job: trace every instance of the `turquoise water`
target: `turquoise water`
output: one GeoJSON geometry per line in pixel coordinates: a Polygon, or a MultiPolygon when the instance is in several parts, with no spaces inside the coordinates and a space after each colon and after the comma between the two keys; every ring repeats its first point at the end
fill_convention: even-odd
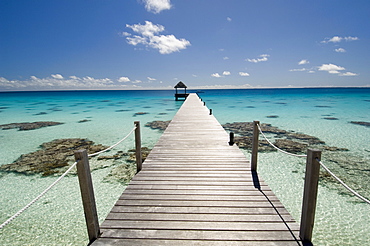
{"type": "MultiPolygon", "coordinates": [[[[370,198],[370,145],[368,140],[370,136],[370,128],[349,123],[351,121],[359,121],[370,122],[370,88],[325,89],[263,89],[241,90],[206,90],[199,94],[204,100],[220,123],[258,120],[262,123],[269,123],[280,128],[308,134],[318,137],[329,145],[350,149],[337,154],[323,152],[322,161],[352,187],[366,197],[370,198]],[[332,117],[338,120],[328,120],[324,117],[332,117]],[[272,115],[276,118],[267,118],[272,115]]],[[[0,165],[11,163],[22,154],[37,150],[39,144],[60,138],[86,138],[105,145],[112,145],[126,135],[133,127],[134,121],[139,120],[142,125],[153,120],[171,120],[182,103],[173,100],[173,91],[70,91],[66,92],[14,92],[0,93],[0,124],[18,122],[57,121],[65,124],[30,131],[0,130],[0,165]],[[82,120],[90,120],[83,123],[77,123],[82,120]],[[139,112],[147,113],[140,115],[134,115],[139,112]]],[[[87,243],[87,237],[77,178],[71,174],[65,178],[44,197],[0,232],[0,245],[82,245],[87,243]]],[[[317,245],[363,245],[370,244],[368,233],[370,229],[369,216],[370,206],[354,198],[339,185],[324,180],[320,183],[313,243],[317,245]]],[[[300,214],[305,160],[274,152],[259,154],[258,170],[261,176],[270,186],[296,220],[300,221],[300,214]]],[[[0,224],[34,198],[57,178],[35,175],[5,174],[0,173],[0,224]]],[[[105,166],[92,172],[100,222],[104,219],[123,190],[125,185],[112,181],[108,183],[105,179],[111,170],[122,161],[106,161],[105,166]]],[[[153,147],[160,136],[160,132],[142,126],[142,138],[143,146],[153,147]]],[[[133,149],[135,140],[130,136],[127,140],[113,151],[133,149]]],[[[248,151],[243,150],[248,158],[248,151]]]]}

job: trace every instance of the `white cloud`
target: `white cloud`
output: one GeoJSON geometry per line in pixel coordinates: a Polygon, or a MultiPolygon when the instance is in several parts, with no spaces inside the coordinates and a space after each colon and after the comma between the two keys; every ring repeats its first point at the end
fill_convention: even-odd
{"type": "Polygon", "coordinates": [[[147,38],[138,36],[136,35],[132,36],[134,37],[128,37],[126,38],[128,43],[135,46],[139,44],[145,44],[143,45],[147,44],[147,38]]]}
{"type": "Polygon", "coordinates": [[[228,60],[230,58],[228,57],[223,57],[223,60],[228,60]]]}
{"type": "Polygon", "coordinates": [[[239,72],[239,75],[242,76],[250,76],[250,74],[245,72],[239,72]]]}
{"type": "Polygon", "coordinates": [[[172,6],[171,5],[170,0],[144,0],[145,6],[145,7],[147,10],[148,11],[157,14],[164,10],[168,10],[171,9],[172,6]]]}
{"type": "Polygon", "coordinates": [[[339,48],[335,49],[336,52],[341,53],[345,53],[346,51],[346,50],[342,48],[339,48]]]}
{"type": "Polygon", "coordinates": [[[323,64],[317,69],[320,71],[327,71],[329,73],[334,74],[338,74],[340,70],[341,71],[346,69],[343,67],[338,66],[334,64],[323,64]]]}
{"type": "Polygon", "coordinates": [[[229,17],[227,17],[227,21],[231,22],[233,20],[229,17]]]}
{"type": "Polygon", "coordinates": [[[223,74],[225,76],[227,76],[231,74],[230,71],[224,71],[223,74]]]}
{"type": "Polygon", "coordinates": [[[222,76],[218,74],[220,73],[215,73],[210,76],[214,77],[219,78],[222,76]]]}
{"type": "Polygon", "coordinates": [[[341,42],[343,38],[338,36],[335,36],[333,37],[326,42],[333,42],[334,43],[341,42]]]}
{"type": "Polygon", "coordinates": [[[126,32],[119,33],[123,36],[131,36],[131,34],[127,32],[126,32]]]}
{"type": "Polygon", "coordinates": [[[43,78],[39,78],[35,76],[31,76],[30,79],[22,80],[8,80],[4,78],[0,78],[0,88],[11,89],[25,89],[30,90],[45,89],[43,90],[50,89],[85,89],[104,88],[108,88],[114,86],[113,81],[108,78],[98,79],[88,76],[82,78],[75,76],[71,76],[68,78],[62,78],[59,76],[52,75],[49,77],[43,78]]]}
{"type": "Polygon", "coordinates": [[[159,25],[154,25],[153,23],[149,21],[145,21],[145,23],[144,25],[140,24],[128,25],[127,23],[126,27],[131,28],[133,31],[138,33],[144,36],[152,36],[157,33],[162,32],[165,30],[164,26],[157,24],[159,25]]]}
{"type": "Polygon", "coordinates": [[[162,35],[158,36],[153,36],[149,44],[151,47],[159,49],[160,54],[168,54],[179,51],[186,48],[191,43],[187,40],[183,39],[178,39],[173,35],[162,35]]]}
{"type": "Polygon", "coordinates": [[[54,74],[56,75],[51,75],[53,78],[58,79],[63,79],[63,76],[60,74],[54,74]]]}
{"type": "Polygon", "coordinates": [[[140,80],[134,80],[136,81],[132,81],[132,83],[136,83],[135,84],[143,82],[140,80]]]}
{"type": "Polygon", "coordinates": [[[348,36],[349,37],[345,37],[343,38],[347,41],[356,41],[360,39],[358,37],[354,37],[348,36]]]}
{"type": "Polygon", "coordinates": [[[158,49],[161,54],[168,54],[179,51],[186,48],[186,47],[191,45],[189,41],[185,39],[178,39],[173,35],[154,35],[165,30],[164,26],[160,25],[155,25],[149,21],[145,21],[144,25],[140,24],[126,25],[126,27],[130,28],[135,32],[136,32],[142,35],[140,36],[137,35],[126,37],[128,43],[135,46],[139,44],[142,44],[146,46],[151,48],[158,49]]]}
{"type": "Polygon", "coordinates": [[[323,43],[327,43],[331,42],[334,43],[338,43],[344,40],[345,41],[355,41],[360,39],[357,37],[348,36],[348,37],[333,36],[332,38],[326,38],[322,41],[320,42],[323,43]]]}
{"type": "Polygon", "coordinates": [[[146,78],[150,81],[155,81],[157,79],[149,77],[148,77],[146,78]]]}
{"type": "Polygon", "coordinates": [[[309,61],[304,59],[302,60],[298,63],[298,65],[302,65],[309,64],[309,61]]]}
{"type": "Polygon", "coordinates": [[[263,54],[259,56],[261,58],[253,59],[246,59],[246,61],[254,63],[263,62],[268,60],[268,57],[271,56],[267,54],[263,54]]]}
{"type": "Polygon", "coordinates": [[[358,74],[350,72],[345,72],[347,73],[343,73],[338,76],[358,76],[358,74]]]}
{"type": "Polygon", "coordinates": [[[306,68],[303,68],[299,69],[294,69],[288,70],[292,72],[299,71],[306,71],[306,68]]]}
{"type": "Polygon", "coordinates": [[[249,84],[246,84],[242,85],[207,85],[191,87],[194,89],[237,89],[250,88],[254,88],[249,84]]]}
{"type": "Polygon", "coordinates": [[[129,82],[131,80],[127,77],[120,77],[118,80],[118,82],[125,83],[125,82],[129,82]]]}
{"type": "Polygon", "coordinates": [[[328,72],[331,74],[339,74],[340,72],[336,70],[329,70],[328,72]]]}

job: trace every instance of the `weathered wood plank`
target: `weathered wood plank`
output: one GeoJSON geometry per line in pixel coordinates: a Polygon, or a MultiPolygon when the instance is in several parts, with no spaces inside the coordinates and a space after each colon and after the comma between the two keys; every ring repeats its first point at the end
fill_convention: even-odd
{"type": "MultiPolygon", "coordinates": [[[[256,207],[272,207],[271,203],[268,201],[190,201],[168,200],[119,200],[116,202],[116,206],[123,206],[127,205],[134,206],[132,205],[141,206],[182,206],[187,207],[185,206],[200,207],[256,207]]],[[[285,207],[278,201],[273,201],[274,207],[285,207]]]]}
{"type": "MultiPolygon", "coordinates": [[[[111,217],[115,217],[111,215],[101,226],[101,229],[140,229],[169,230],[203,230],[208,231],[212,230],[231,231],[283,231],[287,230],[287,225],[283,223],[275,223],[269,220],[258,223],[258,221],[245,222],[235,221],[231,221],[226,222],[222,221],[183,221],[179,220],[175,221],[171,220],[165,220],[161,221],[153,220],[115,220],[111,218],[111,217]]],[[[296,223],[288,224],[292,231],[298,232],[299,228],[296,223]]]]}
{"type": "MultiPolygon", "coordinates": [[[[159,194],[131,194],[123,193],[123,194],[120,198],[120,199],[125,200],[169,200],[173,201],[177,200],[184,201],[232,201],[236,202],[243,201],[241,202],[250,201],[266,201],[266,198],[263,196],[240,196],[218,195],[217,196],[211,195],[189,195],[159,194]]],[[[273,200],[278,201],[277,197],[271,197],[270,200],[273,200]]]]}
{"type": "MultiPolygon", "coordinates": [[[[252,186],[253,185],[245,186],[236,186],[216,185],[212,186],[202,185],[178,185],[180,184],[170,186],[166,185],[161,185],[141,184],[135,184],[135,185],[130,183],[130,185],[128,188],[133,189],[137,189],[158,190],[167,190],[172,189],[181,190],[185,189],[190,190],[238,190],[256,190],[256,187],[252,186]]],[[[265,191],[266,190],[270,190],[268,186],[266,185],[261,184],[261,189],[265,191]]]]}
{"type": "MultiPolygon", "coordinates": [[[[252,241],[280,241],[284,240],[288,241],[293,240],[292,232],[287,230],[281,231],[235,231],[207,230],[149,230],[128,229],[124,230],[114,229],[101,229],[102,233],[101,237],[112,238],[122,238],[155,239],[165,239],[200,240],[218,240],[223,241],[234,240],[245,241],[243,240],[252,241]]],[[[297,234],[294,230],[293,233],[295,235],[297,234]]]]}
{"type": "Polygon", "coordinates": [[[186,207],[182,206],[174,207],[176,206],[170,207],[148,206],[114,206],[111,211],[111,213],[168,213],[175,214],[173,213],[196,214],[204,214],[208,213],[213,214],[252,214],[267,215],[271,214],[275,215],[278,213],[281,215],[290,215],[287,210],[283,207],[279,207],[275,208],[271,207],[241,207],[243,208],[237,207],[186,207]]]}
{"type": "Polygon", "coordinates": [[[161,239],[119,239],[105,238],[101,238],[92,245],[97,246],[114,246],[129,245],[136,246],[134,245],[147,246],[159,245],[184,246],[195,246],[199,245],[206,246],[226,246],[224,245],[233,246],[241,246],[239,245],[248,246],[297,246],[297,242],[293,241],[241,241],[243,240],[235,241],[228,240],[228,241],[204,240],[193,240],[161,239]]]}
{"type": "MultiPolygon", "coordinates": [[[[283,224],[282,220],[274,214],[269,215],[253,214],[208,214],[210,213],[202,214],[195,214],[157,213],[135,213],[111,213],[107,216],[106,220],[113,220],[128,221],[126,220],[149,221],[153,220],[160,221],[182,221],[215,222],[228,222],[232,223],[241,222],[274,222],[283,224]]],[[[285,222],[295,222],[293,218],[289,216],[284,217],[285,222]]]]}
{"type": "MultiPolygon", "coordinates": [[[[188,195],[211,195],[216,196],[220,195],[237,196],[259,196],[261,195],[260,191],[252,190],[198,190],[186,190],[188,189],[182,190],[145,190],[139,189],[141,190],[133,189],[126,189],[124,193],[125,194],[131,194],[135,195],[140,194],[147,194],[160,195],[167,194],[188,195]]],[[[264,191],[265,195],[270,196],[274,196],[274,193],[271,191],[264,191]]]]}
{"type": "MultiPolygon", "coordinates": [[[[228,181],[219,181],[215,182],[201,181],[194,180],[184,181],[180,180],[176,181],[167,180],[169,181],[164,180],[166,181],[149,181],[153,185],[169,185],[167,186],[176,185],[204,185],[211,186],[216,185],[235,186],[246,186],[251,185],[251,182],[246,181],[244,182],[238,181],[234,182],[228,181]]],[[[149,182],[143,181],[137,180],[133,180],[129,183],[135,185],[136,185],[148,183],[149,182]]]]}

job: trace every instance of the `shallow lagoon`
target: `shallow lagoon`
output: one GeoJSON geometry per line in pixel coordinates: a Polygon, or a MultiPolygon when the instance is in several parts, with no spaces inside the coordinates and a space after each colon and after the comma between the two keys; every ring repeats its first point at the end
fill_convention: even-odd
{"type": "MultiPolygon", "coordinates": [[[[360,89],[285,89],[243,90],[207,90],[199,94],[204,100],[220,123],[258,120],[284,129],[308,134],[318,137],[329,145],[347,148],[350,150],[337,156],[323,153],[322,161],[350,185],[366,197],[370,198],[370,148],[369,143],[370,127],[351,124],[350,121],[363,121],[370,122],[370,89],[360,89]]],[[[18,122],[57,121],[65,124],[30,131],[0,130],[0,165],[11,163],[22,154],[35,151],[41,143],[60,138],[86,138],[105,145],[112,145],[126,135],[133,127],[133,122],[137,120],[141,121],[143,146],[153,147],[161,133],[142,126],[147,122],[155,120],[170,120],[182,103],[174,101],[173,91],[74,91],[72,92],[30,92],[0,93],[0,124],[18,122]]],[[[68,176],[32,207],[0,232],[0,245],[81,245],[88,242],[76,176],[68,176]]],[[[332,182],[320,181],[316,223],[314,229],[314,244],[319,245],[332,245],[369,244],[370,240],[367,235],[370,230],[369,215],[370,207],[349,195],[344,188],[332,182]]],[[[300,217],[305,160],[277,153],[260,153],[258,170],[261,176],[271,187],[298,222],[300,217]]],[[[38,175],[0,174],[0,219],[1,223],[29,202],[54,181],[57,177],[42,177],[38,175]]],[[[104,181],[110,170],[120,163],[107,161],[106,167],[92,172],[100,221],[102,221],[124,189],[124,184],[104,181]]],[[[125,151],[134,147],[134,141],[132,136],[115,149],[125,151]]],[[[248,151],[244,152],[249,159],[248,151]]]]}

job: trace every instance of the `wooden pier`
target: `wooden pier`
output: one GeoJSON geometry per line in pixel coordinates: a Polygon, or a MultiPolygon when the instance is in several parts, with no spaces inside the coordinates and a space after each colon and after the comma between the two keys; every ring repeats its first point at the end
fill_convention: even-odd
{"type": "Polygon", "coordinates": [[[132,180],[100,227],[101,236],[91,244],[95,246],[106,245],[274,245],[301,245],[299,238],[299,226],[294,220],[271,190],[257,174],[251,171],[250,163],[237,146],[229,146],[229,136],[204,104],[196,94],[190,94],[143,164],[142,169],[132,180]]]}

